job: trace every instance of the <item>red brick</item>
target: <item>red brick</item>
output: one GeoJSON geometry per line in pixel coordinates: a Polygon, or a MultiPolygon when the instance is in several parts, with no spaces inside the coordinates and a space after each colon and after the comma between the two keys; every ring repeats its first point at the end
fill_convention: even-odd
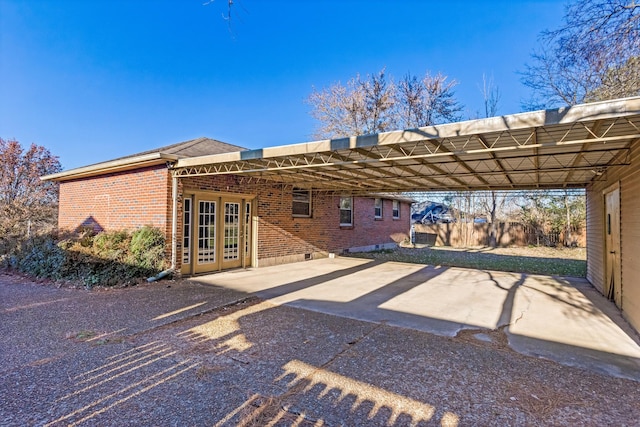
{"type": "MultiPolygon", "coordinates": [[[[332,252],[339,253],[348,248],[399,242],[409,237],[410,225],[410,204],[400,203],[401,210],[400,219],[392,219],[392,200],[384,200],[383,219],[374,219],[374,199],[367,197],[353,197],[353,227],[339,227],[339,196],[323,193],[312,193],[312,218],[292,217],[292,187],[278,184],[242,182],[240,177],[232,175],[217,176],[180,178],[178,189],[178,253],[181,253],[182,207],[182,197],[183,187],[195,190],[256,195],[254,202],[259,219],[258,228],[258,259],[282,258],[320,252],[332,252]]],[[[171,229],[171,175],[164,166],[158,166],[62,182],[60,188],[60,203],[59,226],[60,230],[76,230],[84,224],[92,226],[97,230],[130,230],[146,225],[152,225],[165,231],[168,243],[167,254],[170,255],[171,229]]]]}

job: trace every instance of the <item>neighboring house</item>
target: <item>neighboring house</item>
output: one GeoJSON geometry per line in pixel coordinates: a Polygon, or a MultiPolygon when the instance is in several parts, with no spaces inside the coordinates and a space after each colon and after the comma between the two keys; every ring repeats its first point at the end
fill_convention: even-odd
{"type": "Polygon", "coordinates": [[[59,215],[59,230],[76,231],[88,227],[96,231],[133,229],[146,225],[158,227],[166,233],[168,243],[167,256],[172,253],[174,184],[176,198],[175,269],[187,275],[238,267],[270,265],[327,256],[331,253],[367,250],[392,247],[409,238],[411,199],[390,194],[354,195],[295,187],[291,185],[253,180],[248,181],[232,174],[216,176],[192,176],[173,181],[170,169],[175,160],[242,151],[244,148],[205,138],[200,138],[126,157],[66,171],[45,178],[60,182],[59,215]]]}

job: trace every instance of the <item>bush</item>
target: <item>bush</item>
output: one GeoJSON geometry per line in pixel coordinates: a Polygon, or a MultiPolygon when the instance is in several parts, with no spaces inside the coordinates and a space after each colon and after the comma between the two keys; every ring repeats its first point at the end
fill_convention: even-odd
{"type": "Polygon", "coordinates": [[[165,240],[163,233],[158,229],[146,226],[130,234],[125,231],[103,232],[96,235],[84,233],[74,238],[67,238],[59,241],[52,235],[43,236],[29,240],[2,261],[5,266],[36,277],[57,280],[66,280],[80,282],[86,287],[101,286],[111,286],[132,283],[155,274],[165,268],[166,264],[164,256],[165,240]]]}
{"type": "Polygon", "coordinates": [[[10,265],[18,270],[29,274],[39,278],[45,278],[57,280],[62,278],[60,271],[60,266],[64,264],[66,259],[66,252],[58,246],[53,235],[44,235],[22,243],[17,252],[10,257],[10,265]]]}
{"type": "Polygon", "coordinates": [[[113,260],[122,260],[127,254],[131,239],[131,236],[125,231],[116,231],[114,232],[103,232],[95,236],[92,242],[92,246],[94,254],[102,258],[113,260]]]}
{"type": "Polygon", "coordinates": [[[152,270],[163,270],[165,266],[164,256],[165,244],[165,237],[161,230],[148,226],[144,226],[133,233],[131,237],[130,249],[131,263],[140,267],[152,270]]]}

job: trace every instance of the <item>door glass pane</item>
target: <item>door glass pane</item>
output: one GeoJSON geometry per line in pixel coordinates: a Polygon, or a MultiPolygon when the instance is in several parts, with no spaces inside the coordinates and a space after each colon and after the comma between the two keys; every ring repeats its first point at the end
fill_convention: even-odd
{"type": "Polygon", "coordinates": [[[245,254],[249,256],[250,250],[250,241],[251,219],[251,203],[247,202],[245,205],[245,219],[244,228],[245,254]]]}
{"type": "Polygon", "coordinates": [[[191,262],[190,256],[191,252],[191,228],[192,206],[192,202],[191,198],[186,198],[184,201],[184,207],[183,212],[184,216],[183,221],[183,259],[182,264],[190,264],[191,262]]]}
{"type": "Polygon", "coordinates": [[[199,205],[198,242],[198,264],[207,264],[215,262],[215,220],[216,202],[210,201],[200,201],[199,205]]]}
{"type": "Polygon", "coordinates": [[[225,202],[224,229],[224,237],[223,260],[227,261],[230,260],[236,260],[240,258],[240,248],[239,244],[240,230],[240,203],[225,202]]]}

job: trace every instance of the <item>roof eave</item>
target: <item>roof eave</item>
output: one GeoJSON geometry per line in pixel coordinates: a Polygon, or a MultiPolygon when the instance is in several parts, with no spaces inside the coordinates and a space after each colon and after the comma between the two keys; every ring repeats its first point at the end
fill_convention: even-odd
{"type": "Polygon", "coordinates": [[[117,160],[113,160],[83,167],[72,169],[57,173],[43,176],[40,179],[44,181],[64,181],[95,176],[110,173],[126,171],[139,168],[164,164],[168,162],[174,162],[178,160],[180,156],[156,152],[144,155],[117,160]]]}
{"type": "Polygon", "coordinates": [[[578,122],[598,120],[614,117],[637,115],[640,111],[640,97],[627,98],[583,104],[555,109],[534,111],[474,120],[463,121],[414,129],[407,129],[375,134],[355,136],[242,151],[185,158],[181,158],[174,167],[179,168],[195,167],[210,164],[226,163],[250,160],[256,160],[352,149],[360,147],[378,146],[475,135],[499,132],[509,132],[518,130],[578,122]]]}

